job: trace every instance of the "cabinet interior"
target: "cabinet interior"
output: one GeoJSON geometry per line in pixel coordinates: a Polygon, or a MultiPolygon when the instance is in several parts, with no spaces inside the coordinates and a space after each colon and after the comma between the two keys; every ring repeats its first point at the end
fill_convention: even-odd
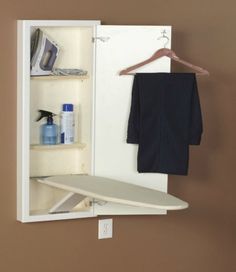
{"type": "MultiPolygon", "coordinates": [[[[92,41],[93,27],[81,27],[39,27],[45,34],[58,44],[60,50],[54,67],[59,68],[71,68],[87,70],[87,76],[83,77],[71,77],[61,76],[55,77],[51,76],[35,77],[31,77],[30,82],[30,105],[29,134],[30,144],[29,159],[30,183],[29,187],[30,195],[29,205],[30,215],[42,214],[47,214],[51,207],[69,192],[41,184],[36,181],[37,177],[43,177],[57,175],[84,174],[91,174],[92,164],[92,138],[93,86],[93,45],[92,41]],[[70,103],[74,105],[75,127],[75,144],[70,145],[40,146],[40,126],[46,122],[45,118],[36,123],[39,109],[50,111],[56,114],[53,121],[60,127],[60,115],[63,103],[70,103]]],[[[74,208],[79,211],[87,211],[90,209],[88,200],[74,208]]],[[[31,26],[31,33],[36,29],[31,26]]]]}

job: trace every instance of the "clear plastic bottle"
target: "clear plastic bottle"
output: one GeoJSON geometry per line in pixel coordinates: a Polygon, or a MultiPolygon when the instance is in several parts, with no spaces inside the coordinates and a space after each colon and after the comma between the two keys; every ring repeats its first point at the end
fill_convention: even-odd
{"type": "Polygon", "coordinates": [[[51,112],[42,110],[39,110],[40,114],[39,118],[36,120],[38,121],[44,118],[47,118],[47,122],[44,124],[40,126],[40,143],[44,145],[53,145],[57,144],[58,140],[58,127],[53,121],[53,116],[55,116],[55,114],[51,112]]]}
{"type": "Polygon", "coordinates": [[[53,145],[57,144],[58,128],[58,126],[57,125],[52,123],[51,121],[47,121],[47,124],[43,124],[41,127],[41,144],[48,145],[53,145]]]}
{"type": "Polygon", "coordinates": [[[74,130],[75,124],[74,119],[73,104],[63,104],[61,118],[61,143],[64,144],[73,144],[74,142],[74,130]]]}

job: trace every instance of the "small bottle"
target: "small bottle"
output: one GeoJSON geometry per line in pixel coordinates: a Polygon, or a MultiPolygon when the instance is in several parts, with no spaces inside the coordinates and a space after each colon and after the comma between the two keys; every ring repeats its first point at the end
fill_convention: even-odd
{"type": "Polygon", "coordinates": [[[40,143],[44,145],[53,145],[57,144],[58,138],[58,127],[57,125],[53,123],[53,116],[57,115],[49,111],[39,110],[40,114],[39,118],[35,121],[38,121],[42,119],[43,118],[47,118],[47,123],[44,124],[40,126],[40,143]]]}
{"type": "Polygon", "coordinates": [[[64,144],[73,144],[74,142],[74,128],[75,126],[74,119],[73,104],[63,104],[63,110],[61,116],[61,143],[64,144]]]}

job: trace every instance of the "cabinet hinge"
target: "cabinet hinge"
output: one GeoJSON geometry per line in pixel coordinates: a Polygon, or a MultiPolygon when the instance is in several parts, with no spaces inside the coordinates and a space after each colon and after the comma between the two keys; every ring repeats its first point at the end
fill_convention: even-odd
{"type": "Polygon", "coordinates": [[[107,42],[110,38],[111,37],[103,37],[99,36],[101,37],[92,37],[92,42],[96,42],[94,41],[99,40],[103,42],[107,42]]]}

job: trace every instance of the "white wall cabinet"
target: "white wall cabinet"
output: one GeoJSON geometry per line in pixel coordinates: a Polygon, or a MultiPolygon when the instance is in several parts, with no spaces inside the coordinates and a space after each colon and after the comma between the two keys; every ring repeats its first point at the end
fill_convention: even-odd
{"type": "MultiPolygon", "coordinates": [[[[91,217],[99,215],[130,214],[165,214],[167,209],[180,209],[188,207],[187,203],[167,194],[167,174],[138,174],[136,170],[136,159],[137,145],[126,144],[126,132],[131,98],[132,76],[119,76],[120,70],[145,59],[165,44],[166,40],[158,39],[166,29],[166,34],[171,41],[171,26],[118,26],[100,25],[100,21],[44,21],[20,20],[18,24],[18,57],[17,140],[17,219],[22,222],[29,222],[91,217]],[[39,28],[59,44],[61,50],[55,66],[61,68],[81,68],[88,71],[88,76],[66,77],[54,76],[30,77],[30,36],[33,28],[39,28]],[[60,114],[62,103],[74,103],[76,120],[75,144],[47,146],[39,144],[39,126],[43,123],[35,122],[38,109],[48,110],[60,114]],[[122,182],[115,184],[113,180],[118,180],[122,182]]],[[[170,72],[170,59],[162,58],[138,70],[144,72],[170,72]]],[[[59,117],[55,117],[55,122],[59,124],[59,117]]]]}

